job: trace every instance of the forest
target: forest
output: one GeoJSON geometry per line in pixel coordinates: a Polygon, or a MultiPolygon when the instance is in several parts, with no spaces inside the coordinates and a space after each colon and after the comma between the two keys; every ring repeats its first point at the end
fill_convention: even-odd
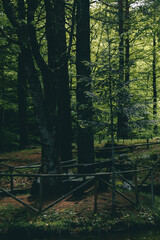
{"type": "Polygon", "coordinates": [[[52,170],[57,174],[60,170],[60,163],[72,159],[72,149],[77,148],[79,163],[94,163],[94,144],[103,140],[114,143],[122,139],[153,139],[159,137],[159,62],[160,48],[159,44],[160,4],[159,0],[44,0],[0,0],[0,108],[0,153],[7,152],[38,145],[42,146],[41,173],[47,173],[52,170]]]}

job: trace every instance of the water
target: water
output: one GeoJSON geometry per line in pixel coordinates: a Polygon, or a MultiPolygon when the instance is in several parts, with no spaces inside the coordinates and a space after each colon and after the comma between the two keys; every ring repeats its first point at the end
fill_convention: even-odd
{"type": "MultiPolygon", "coordinates": [[[[27,239],[25,240],[160,240],[160,230],[154,230],[152,231],[135,232],[129,233],[115,233],[107,235],[89,235],[83,236],[85,235],[78,237],[70,237],[72,238],[66,237],[68,238],[62,237],[46,237],[40,238],[42,237],[32,238],[31,236],[27,239]]],[[[12,238],[6,239],[4,240],[12,240],[14,239],[12,235],[12,238]]],[[[1,240],[3,240],[2,238],[1,240]]]]}

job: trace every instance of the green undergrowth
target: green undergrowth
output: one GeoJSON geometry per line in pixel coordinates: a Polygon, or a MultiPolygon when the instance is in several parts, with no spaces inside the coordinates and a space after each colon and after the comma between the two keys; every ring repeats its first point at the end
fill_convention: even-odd
{"type": "Polygon", "coordinates": [[[99,209],[96,214],[91,211],[85,211],[85,209],[77,211],[74,207],[56,210],[53,208],[45,212],[39,213],[41,214],[34,213],[26,208],[22,207],[15,207],[11,205],[5,206],[0,206],[0,234],[5,235],[15,233],[26,235],[41,234],[56,234],[61,235],[64,233],[72,234],[87,233],[98,233],[103,232],[117,231],[129,229],[138,229],[151,227],[155,227],[160,225],[160,198],[156,196],[155,201],[155,206],[151,209],[151,196],[148,194],[143,194],[143,199],[140,205],[136,207],[124,208],[119,208],[114,215],[109,211],[104,209],[102,210],[99,209]]]}

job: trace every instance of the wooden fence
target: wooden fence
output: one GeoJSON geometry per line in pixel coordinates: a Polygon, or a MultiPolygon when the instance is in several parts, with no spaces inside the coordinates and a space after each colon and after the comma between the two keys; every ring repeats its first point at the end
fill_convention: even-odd
{"type": "MultiPolygon", "coordinates": [[[[82,188],[92,185],[94,185],[95,192],[94,199],[94,212],[97,212],[98,192],[98,182],[103,182],[107,186],[113,190],[113,183],[107,179],[112,179],[112,172],[104,172],[81,174],[69,174],[67,170],[74,167],[78,168],[79,164],[74,163],[70,165],[64,164],[64,169],[66,173],[62,174],[24,174],[20,172],[20,169],[29,168],[34,168],[40,166],[28,166],[14,167],[3,164],[0,164],[0,166],[6,167],[8,166],[9,173],[4,172],[0,171],[0,178],[5,177],[10,177],[10,191],[0,187],[0,191],[16,200],[16,201],[38,213],[43,212],[54,206],[56,204],[82,188]],[[46,207],[42,209],[43,201],[43,180],[49,177],[56,178],[60,179],[63,184],[67,181],[71,184],[74,179],[81,179],[79,186],[76,187],[70,191],[66,193],[55,201],[50,204],[46,207]],[[14,177],[28,177],[33,179],[37,179],[38,184],[39,188],[38,203],[38,209],[35,208],[27,204],[14,195],[14,177]]],[[[151,192],[151,201],[152,207],[154,204],[154,189],[153,168],[136,165],[127,164],[116,164],[116,170],[115,174],[117,179],[121,179],[124,182],[128,183],[135,195],[135,200],[129,198],[120,188],[116,186],[115,191],[118,194],[132,204],[138,205],[139,201],[139,193],[142,187],[146,180],[150,178],[151,192]],[[142,174],[147,173],[141,181],[138,181],[138,177],[137,177],[140,172],[142,176],[142,174]],[[131,182],[126,178],[126,174],[133,175],[133,181],[131,182]],[[130,170],[123,171],[119,170],[126,166],[130,167],[130,170]]],[[[99,169],[103,168],[107,169],[111,166],[111,162],[105,161],[102,163],[86,164],[82,167],[92,167],[95,169],[99,169]]]]}

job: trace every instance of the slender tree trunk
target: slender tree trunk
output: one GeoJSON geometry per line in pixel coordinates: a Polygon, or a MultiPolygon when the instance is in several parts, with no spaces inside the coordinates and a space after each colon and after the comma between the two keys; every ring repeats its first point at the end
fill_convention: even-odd
{"type": "MultiPolygon", "coordinates": [[[[72,64],[74,64],[71,57],[70,58],[71,54],[72,44],[73,42],[74,32],[76,20],[76,1],[78,0],[74,0],[73,4],[72,15],[72,22],[70,35],[69,39],[68,50],[68,56],[69,64],[69,68],[72,69],[72,64]]],[[[69,81],[69,88],[71,94],[72,89],[73,77],[71,74],[69,81]]]]}
{"type": "Polygon", "coordinates": [[[22,52],[19,54],[18,63],[18,104],[19,122],[19,147],[20,149],[24,149],[27,145],[28,141],[27,126],[27,106],[26,95],[27,87],[25,69],[25,57],[23,53],[22,52]]]}
{"type": "MultiPolygon", "coordinates": [[[[130,21],[129,0],[125,0],[125,71],[124,88],[124,94],[125,100],[124,98],[125,105],[125,109],[128,109],[129,111],[130,105],[129,86],[130,84],[130,40],[129,35],[130,25],[130,21]]],[[[124,113],[124,130],[125,132],[124,137],[127,138],[128,138],[130,133],[129,124],[129,116],[128,118],[127,113],[124,113]]]]}
{"type": "MultiPolygon", "coordinates": [[[[19,124],[19,147],[20,149],[24,149],[27,145],[28,141],[27,126],[27,98],[26,94],[27,88],[27,82],[25,70],[25,66],[26,62],[25,60],[25,56],[23,52],[22,51],[19,55],[18,62],[18,106],[19,124]]],[[[20,18],[24,20],[25,20],[26,16],[24,0],[18,0],[18,13],[20,18]]]]}
{"type": "Polygon", "coordinates": [[[118,139],[123,138],[123,133],[124,129],[123,126],[124,122],[123,105],[123,99],[124,75],[124,40],[123,33],[124,35],[123,17],[123,0],[118,0],[118,6],[119,14],[118,12],[119,20],[119,57],[119,80],[117,85],[118,91],[118,107],[117,132],[117,137],[118,139]]]}
{"type": "Polygon", "coordinates": [[[77,80],[77,91],[76,95],[77,99],[77,137],[78,155],[78,159],[79,163],[94,162],[94,144],[93,139],[92,118],[92,99],[88,93],[92,92],[91,91],[91,87],[92,81],[90,76],[91,72],[89,64],[90,62],[90,23],[89,4],[89,0],[77,0],[77,22],[76,45],[76,58],[77,80]]]}
{"type": "MultiPolygon", "coordinates": [[[[5,112],[3,104],[2,105],[0,108],[0,152],[3,152],[5,150],[4,147],[4,138],[3,140],[4,136],[4,118],[5,112]]],[[[2,64],[0,68],[0,72],[1,84],[1,92],[2,98],[1,96],[2,104],[4,99],[5,99],[5,83],[4,68],[4,64],[0,63],[2,64]]],[[[3,63],[3,60],[2,61],[3,63]]]]}
{"type": "MultiPolygon", "coordinates": [[[[157,116],[157,90],[156,75],[156,36],[154,32],[153,39],[153,118],[156,122],[157,116]]],[[[154,134],[157,134],[157,125],[155,122],[154,127],[154,134]]]]}
{"type": "Polygon", "coordinates": [[[129,37],[130,21],[129,4],[128,0],[125,0],[125,34],[126,32],[125,41],[125,81],[126,87],[129,87],[130,71],[130,46],[129,37]]]}
{"type": "Polygon", "coordinates": [[[116,172],[116,164],[115,166],[116,161],[115,157],[114,142],[114,119],[113,114],[114,116],[113,107],[113,90],[112,81],[113,83],[112,75],[111,58],[111,43],[109,35],[109,29],[107,26],[108,47],[108,54],[109,72],[109,94],[110,112],[110,117],[111,131],[111,135],[112,153],[112,214],[115,214],[116,208],[116,172]]]}
{"type": "MultiPolygon", "coordinates": [[[[119,139],[123,139],[128,138],[128,118],[126,110],[129,108],[129,94],[128,90],[129,82],[129,36],[126,36],[126,40],[125,43],[126,49],[125,47],[126,52],[124,52],[124,35],[125,31],[124,24],[124,0],[118,0],[119,18],[119,36],[120,40],[119,41],[119,80],[117,85],[118,93],[118,100],[117,129],[117,138],[119,139]]],[[[126,0],[126,18],[129,18],[129,8],[128,1],[126,0]]],[[[127,21],[126,26],[127,26],[126,30],[128,30],[128,23],[129,19],[127,19],[127,21]]]]}

